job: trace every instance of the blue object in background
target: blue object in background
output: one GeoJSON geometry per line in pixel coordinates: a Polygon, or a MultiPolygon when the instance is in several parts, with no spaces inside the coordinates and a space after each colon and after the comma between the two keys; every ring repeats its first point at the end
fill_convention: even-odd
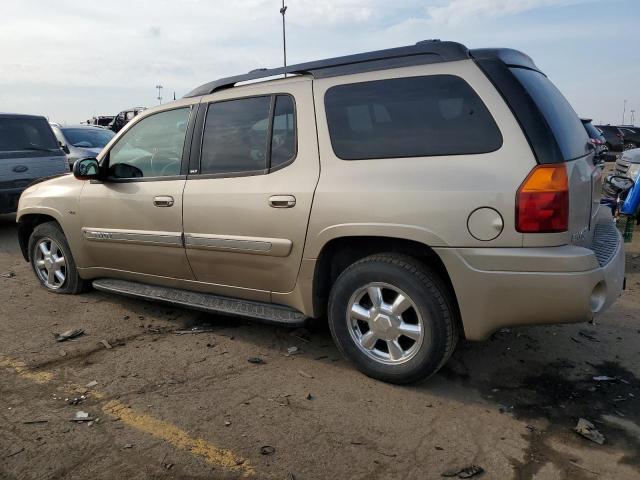
{"type": "Polygon", "coordinates": [[[626,215],[635,216],[637,211],[640,206],[640,182],[636,182],[635,186],[630,190],[624,202],[620,208],[620,213],[626,215]]]}

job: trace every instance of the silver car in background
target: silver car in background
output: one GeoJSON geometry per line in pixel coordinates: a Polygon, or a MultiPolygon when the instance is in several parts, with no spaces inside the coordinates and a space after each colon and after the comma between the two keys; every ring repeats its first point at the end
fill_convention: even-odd
{"type": "Polygon", "coordinates": [[[62,126],[53,122],[51,126],[62,150],[67,154],[69,165],[70,168],[77,159],[85,158],[96,157],[108,142],[112,139],[115,134],[114,132],[104,127],[91,125],[78,125],[62,126]]]}

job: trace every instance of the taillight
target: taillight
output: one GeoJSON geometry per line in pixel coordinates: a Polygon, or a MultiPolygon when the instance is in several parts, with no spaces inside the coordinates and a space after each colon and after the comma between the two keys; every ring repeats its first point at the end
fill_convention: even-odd
{"type": "Polygon", "coordinates": [[[516,230],[522,233],[543,233],[562,232],[568,230],[569,204],[569,196],[567,170],[564,164],[556,165],[538,165],[530,173],[517,191],[516,202],[516,230]]]}

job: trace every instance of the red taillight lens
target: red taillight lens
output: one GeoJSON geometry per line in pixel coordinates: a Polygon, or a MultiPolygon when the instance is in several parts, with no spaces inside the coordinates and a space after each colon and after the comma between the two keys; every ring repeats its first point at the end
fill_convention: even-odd
{"type": "Polygon", "coordinates": [[[568,230],[569,204],[569,196],[567,172],[564,164],[557,165],[539,165],[533,169],[518,190],[516,200],[516,230],[523,233],[543,233],[562,232],[568,230]]]}

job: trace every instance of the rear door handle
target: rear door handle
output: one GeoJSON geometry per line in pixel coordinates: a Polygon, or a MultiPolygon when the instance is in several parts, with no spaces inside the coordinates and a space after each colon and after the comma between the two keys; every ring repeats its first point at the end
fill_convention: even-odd
{"type": "Polygon", "coordinates": [[[296,198],[292,195],[276,195],[269,198],[269,205],[274,208],[293,208],[296,204],[296,198]]]}
{"type": "Polygon", "coordinates": [[[174,198],[171,196],[155,196],[153,202],[154,206],[159,207],[172,207],[174,204],[174,198]]]}

